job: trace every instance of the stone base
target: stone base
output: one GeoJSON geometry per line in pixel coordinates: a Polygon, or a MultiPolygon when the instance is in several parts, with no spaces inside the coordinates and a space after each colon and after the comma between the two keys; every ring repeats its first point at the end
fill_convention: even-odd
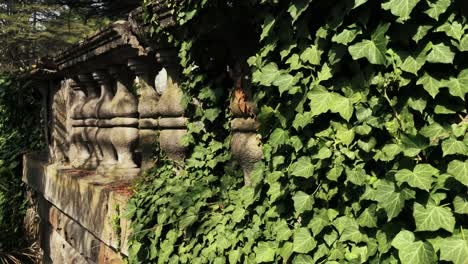
{"type": "Polygon", "coordinates": [[[42,222],[42,247],[45,253],[44,261],[54,263],[123,263],[121,256],[128,256],[128,249],[127,242],[130,231],[124,215],[127,202],[133,192],[129,188],[133,178],[138,174],[139,170],[116,171],[111,175],[101,175],[93,171],[69,169],[68,167],[58,166],[37,159],[31,154],[26,154],[23,159],[23,181],[31,187],[38,197],[39,209],[42,222]],[[117,234],[115,224],[120,226],[121,232],[117,234]]]}

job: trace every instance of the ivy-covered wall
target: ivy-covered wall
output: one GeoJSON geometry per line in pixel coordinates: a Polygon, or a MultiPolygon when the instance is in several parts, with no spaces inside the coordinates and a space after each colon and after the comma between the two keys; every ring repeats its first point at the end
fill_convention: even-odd
{"type": "Polygon", "coordinates": [[[468,67],[467,3],[463,0],[298,0],[202,1],[181,0],[163,2],[177,17],[178,27],[161,30],[152,10],[154,3],[147,1],[144,6],[155,35],[177,48],[185,79],[181,85],[186,95],[187,115],[190,119],[189,134],[184,140],[190,152],[183,163],[172,162],[159,155],[157,163],[136,186],[137,191],[128,206],[134,234],[130,242],[130,263],[407,263],[415,264],[440,263],[465,264],[468,258],[468,200],[468,148],[466,94],[468,90],[468,67]],[[231,140],[229,101],[236,84],[231,70],[244,63],[246,78],[252,85],[250,98],[259,110],[249,113],[260,121],[259,137],[262,142],[263,156],[251,176],[251,185],[245,185],[239,165],[231,158],[230,145],[231,140]]]}

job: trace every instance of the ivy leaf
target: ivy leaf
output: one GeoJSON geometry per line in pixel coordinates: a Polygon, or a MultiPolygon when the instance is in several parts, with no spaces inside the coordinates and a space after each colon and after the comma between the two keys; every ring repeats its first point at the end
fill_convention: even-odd
{"type": "Polygon", "coordinates": [[[466,264],[468,259],[468,241],[464,239],[458,238],[450,238],[444,239],[440,246],[440,260],[451,261],[455,264],[466,264]]]}
{"type": "Polygon", "coordinates": [[[428,164],[419,164],[415,166],[413,172],[407,169],[399,170],[395,175],[396,180],[400,183],[406,182],[412,187],[421,189],[429,192],[434,181],[433,176],[435,176],[439,173],[437,169],[428,164]]]}
{"type": "Polygon", "coordinates": [[[454,208],[454,212],[460,214],[464,214],[468,215],[468,202],[465,197],[460,196],[456,196],[453,201],[454,208]]]}
{"type": "Polygon", "coordinates": [[[375,160],[389,161],[393,160],[396,156],[397,155],[402,152],[402,151],[399,145],[397,144],[386,144],[382,149],[382,150],[375,155],[375,160]]]}
{"type": "Polygon", "coordinates": [[[386,211],[388,220],[389,222],[393,218],[399,215],[402,210],[404,206],[405,200],[402,194],[398,192],[396,192],[395,188],[394,183],[386,180],[380,180],[377,184],[375,192],[375,199],[378,203],[378,206],[382,208],[386,211]]]}
{"type": "Polygon", "coordinates": [[[387,61],[385,55],[388,41],[385,35],[388,29],[390,24],[380,24],[372,35],[371,40],[364,40],[348,47],[348,50],[354,60],[357,60],[361,58],[367,58],[368,61],[373,64],[385,65],[387,61]]]}
{"type": "Polygon", "coordinates": [[[292,232],[287,223],[285,220],[280,220],[280,223],[277,224],[273,227],[276,234],[276,239],[279,241],[284,241],[289,240],[292,234],[292,232]]]}
{"type": "Polygon", "coordinates": [[[448,87],[449,91],[451,95],[460,97],[463,100],[465,100],[465,95],[468,91],[468,69],[465,69],[460,72],[456,78],[451,77],[448,82],[446,80],[444,86],[448,87]]]}
{"type": "Polygon", "coordinates": [[[422,77],[418,79],[417,83],[418,85],[422,85],[425,90],[430,94],[432,98],[435,98],[438,93],[440,88],[443,87],[442,83],[438,80],[434,78],[431,76],[426,72],[422,77]]]}
{"type": "Polygon", "coordinates": [[[447,22],[440,26],[436,29],[436,32],[445,32],[446,35],[455,39],[458,41],[460,41],[464,34],[464,30],[462,26],[462,25],[455,21],[451,23],[449,22],[447,22]]]}
{"type": "Polygon", "coordinates": [[[302,156],[297,161],[290,165],[289,169],[292,176],[309,178],[313,175],[314,169],[314,167],[311,161],[310,157],[302,156]]]}
{"type": "Polygon", "coordinates": [[[312,112],[314,116],[324,113],[330,110],[330,105],[332,101],[334,98],[333,94],[329,92],[324,88],[319,86],[315,86],[308,94],[308,98],[310,99],[310,104],[311,112],[312,112]]]}
{"type": "Polygon", "coordinates": [[[402,263],[403,264],[428,264],[435,263],[435,253],[434,249],[431,244],[427,242],[418,241],[408,244],[406,247],[399,250],[399,257],[402,263]]]}
{"type": "Polygon", "coordinates": [[[273,147],[277,147],[285,144],[286,143],[289,136],[289,132],[280,128],[276,128],[270,136],[270,143],[273,147]]]}
{"type": "Polygon", "coordinates": [[[363,32],[359,29],[354,28],[350,29],[345,29],[341,32],[339,34],[335,34],[332,38],[332,40],[333,42],[345,45],[348,45],[348,43],[351,43],[356,37],[362,33],[363,32]]]}
{"type": "Polygon", "coordinates": [[[452,1],[450,0],[438,0],[434,3],[429,1],[428,3],[429,7],[424,13],[425,13],[430,17],[438,21],[439,16],[444,13],[446,12],[447,8],[451,5],[452,1]]]}
{"type": "Polygon", "coordinates": [[[359,226],[371,228],[377,227],[377,218],[375,214],[376,212],[376,205],[374,204],[372,204],[362,212],[358,219],[359,226]]]}
{"type": "Polygon", "coordinates": [[[448,164],[447,173],[451,174],[452,175],[460,182],[466,186],[468,186],[468,159],[463,162],[458,160],[453,160],[448,164]]]}
{"type": "Polygon", "coordinates": [[[345,97],[335,93],[334,94],[333,92],[331,101],[329,106],[331,111],[335,113],[339,113],[341,117],[342,117],[346,120],[349,121],[353,114],[354,108],[351,99],[345,97]]]}
{"type": "Polygon", "coordinates": [[[446,131],[444,127],[443,127],[439,124],[435,122],[425,127],[424,127],[420,130],[420,134],[428,138],[432,141],[436,141],[437,139],[446,137],[449,135],[446,131]]]}
{"type": "Polygon", "coordinates": [[[293,242],[293,251],[299,253],[307,253],[311,251],[315,248],[317,243],[316,242],[314,238],[312,237],[308,228],[299,228],[295,230],[293,242]]]}
{"type": "Polygon", "coordinates": [[[399,250],[400,250],[404,249],[410,245],[414,242],[415,238],[414,234],[411,232],[406,230],[402,230],[395,236],[391,243],[392,246],[399,250]]]}
{"type": "Polygon", "coordinates": [[[311,256],[304,254],[299,254],[294,257],[292,264],[311,264],[315,263],[315,262],[311,256]]]}
{"type": "Polygon", "coordinates": [[[429,25],[420,25],[417,29],[417,30],[412,39],[417,43],[426,36],[429,31],[433,26],[429,25]]]}
{"type": "Polygon", "coordinates": [[[453,138],[445,139],[442,143],[443,156],[454,154],[468,155],[468,147],[466,143],[462,141],[459,141],[453,138]]]}
{"type": "Polygon", "coordinates": [[[464,51],[468,51],[468,34],[465,34],[461,40],[460,42],[459,49],[459,50],[463,52],[464,51]]]}
{"type": "Polygon", "coordinates": [[[415,220],[416,227],[416,231],[436,231],[440,229],[444,229],[450,232],[453,232],[455,224],[455,219],[450,209],[446,207],[438,206],[429,201],[425,207],[417,202],[416,201],[414,205],[413,216],[415,220]]]}
{"type": "Polygon", "coordinates": [[[410,15],[413,9],[418,3],[421,0],[391,0],[381,5],[384,10],[390,10],[392,14],[398,17],[399,17],[397,21],[401,23],[404,22],[410,18],[410,15]]]}
{"type": "Polygon", "coordinates": [[[256,257],[255,259],[257,263],[270,262],[274,260],[275,253],[277,248],[275,246],[274,248],[274,243],[268,242],[259,242],[257,247],[255,251],[256,253],[256,257]]]}
{"type": "Polygon", "coordinates": [[[216,108],[212,108],[210,109],[206,109],[205,112],[205,116],[209,121],[213,122],[219,115],[222,111],[220,109],[216,108]]]}
{"type": "Polygon", "coordinates": [[[302,0],[295,0],[294,2],[293,0],[288,9],[288,11],[290,14],[292,18],[292,24],[294,24],[303,12],[308,8],[310,1],[302,0]]]}
{"type": "Polygon", "coordinates": [[[261,68],[259,73],[253,75],[253,81],[265,86],[269,86],[279,77],[280,73],[279,69],[278,71],[278,66],[274,63],[272,62],[268,64],[261,68]]]}
{"type": "Polygon", "coordinates": [[[273,85],[277,86],[279,89],[280,95],[282,95],[282,93],[292,88],[298,81],[299,80],[295,78],[291,75],[286,73],[282,73],[273,83],[273,85]]]}
{"type": "Polygon", "coordinates": [[[433,63],[437,63],[452,64],[455,56],[455,53],[452,52],[449,46],[447,46],[443,43],[438,43],[440,44],[433,45],[431,50],[426,59],[429,62],[433,63]]]}
{"type": "Polygon", "coordinates": [[[312,210],[313,204],[314,204],[314,200],[312,196],[305,193],[301,191],[298,191],[292,198],[294,202],[294,207],[297,215],[302,214],[303,212],[312,210]]]}
{"type": "Polygon", "coordinates": [[[304,128],[306,126],[312,122],[314,116],[312,112],[308,111],[303,113],[298,113],[295,118],[292,125],[297,130],[304,128]]]}
{"type": "Polygon", "coordinates": [[[273,16],[269,15],[267,15],[264,22],[262,26],[262,32],[260,37],[260,41],[261,41],[270,34],[270,32],[274,26],[276,21],[276,20],[273,16]]]}
{"type": "Polygon", "coordinates": [[[308,62],[313,65],[320,65],[321,57],[321,56],[323,52],[322,50],[319,50],[318,46],[314,45],[313,45],[312,46],[305,49],[300,56],[301,60],[305,62],[308,62]]]}

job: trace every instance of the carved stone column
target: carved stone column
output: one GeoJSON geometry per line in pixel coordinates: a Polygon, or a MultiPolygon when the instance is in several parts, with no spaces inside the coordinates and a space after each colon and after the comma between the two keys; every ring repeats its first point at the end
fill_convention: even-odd
{"type": "Polygon", "coordinates": [[[99,99],[98,88],[97,84],[94,81],[91,74],[79,74],[78,78],[81,84],[85,87],[87,96],[81,112],[84,124],[83,138],[87,144],[89,151],[91,155],[86,164],[85,167],[90,168],[96,168],[102,158],[102,153],[96,138],[98,130],[97,123],[97,117],[96,113],[97,105],[99,99]]]}
{"type": "Polygon", "coordinates": [[[148,169],[154,165],[154,147],[157,137],[157,117],[156,108],[159,100],[159,96],[151,85],[151,70],[149,65],[145,58],[133,58],[128,60],[128,66],[136,75],[137,79],[138,111],[140,119],[139,122],[139,137],[138,150],[141,154],[141,169],[148,169]]]}
{"type": "Polygon", "coordinates": [[[97,81],[101,89],[101,93],[97,103],[96,114],[98,121],[98,130],[96,136],[97,143],[100,147],[102,154],[102,160],[99,165],[98,169],[106,171],[117,164],[117,158],[115,150],[112,144],[111,138],[112,132],[112,126],[110,122],[113,117],[114,117],[111,110],[113,104],[111,104],[113,95],[112,88],[112,83],[110,77],[108,73],[104,71],[94,71],[93,76],[94,80],[97,81]]]}
{"type": "Polygon", "coordinates": [[[245,79],[241,73],[236,80],[236,87],[231,97],[230,108],[233,114],[234,118],[231,123],[232,134],[231,148],[233,156],[240,164],[243,170],[244,176],[244,181],[245,185],[251,185],[251,180],[250,176],[256,162],[260,161],[263,155],[260,141],[257,133],[258,123],[254,116],[256,111],[255,107],[250,99],[250,81],[245,79]]]}
{"type": "Polygon", "coordinates": [[[110,72],[112,76],[116,81],[116,92],[111,104],[111,112],[114,117],[111,122],[113,126],[111,136],[111,142],[116,150],[118,161],[117,168],[122,169],[130,169],[137,168],[134,155],[138,142],[139,135],[138,124],[138,103],[134,95],[128,89],[133,86],[130,76],[130,74],[124,67],[111,67],[110,72]]]}
{"type": "Polygon", "coordinates": [[[70,136],[71,147],[70,148],[70,152],[75,152],[69,154],[70,159],[70,163],[73,168],[83,168],[83,167],[91,156],[84,138],[84,131],[85,131],[83,115],[82,110],[84,105],[86,101],[86,96],[82,89],[81,85],[74,79],[69,79],[69,85],[73,94],[71,98],[71,104],[70,117],[72,120],[72,124],[70,136]]]}
{"type": "Polygon", "coordinates": [[[177,160],[184,160],[186,148],[181,143],[182,138],[187,134],[187,120],[184,116],[185,109],[182,105],[183,94],[182,90],[178,87],[179,72],[177,60],[177,54],[171,51],[166,51],[157,53],[156,57],[158,61],[163,67],[159,72],[155,81],[155,86],[156,90],[161,96],[159,103],[156,110],[159,117],[159,128],[160,130],[159,141],[161,149],[166,153],[168,157],[177,160]]]}

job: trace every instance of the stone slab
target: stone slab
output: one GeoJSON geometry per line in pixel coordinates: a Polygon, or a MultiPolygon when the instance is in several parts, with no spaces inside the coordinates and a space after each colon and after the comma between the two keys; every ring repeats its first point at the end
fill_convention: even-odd
{"type": "MultiPolygon", "coordinates": [[[[41,196],[65,215],[78,224],[104,244],[125,255],[128,255],[127,241],[129,234],[129,224],[124,215],[127,202],[132,193],[129,189],[130,179],[106,176],[99,175],[92,171],[74,170],[61,168],[37,158],[34,154],[26,154],[23,158],[23,181],[27,184],[41,196]],[[116,234],[114,226],[115,219],[119,219],[120,225],[122,230],[121,234],[116,234]]],[[[54,216],[50,216],[50,222],[54,225],[54,219],[59,219],[54,216]]]]}

